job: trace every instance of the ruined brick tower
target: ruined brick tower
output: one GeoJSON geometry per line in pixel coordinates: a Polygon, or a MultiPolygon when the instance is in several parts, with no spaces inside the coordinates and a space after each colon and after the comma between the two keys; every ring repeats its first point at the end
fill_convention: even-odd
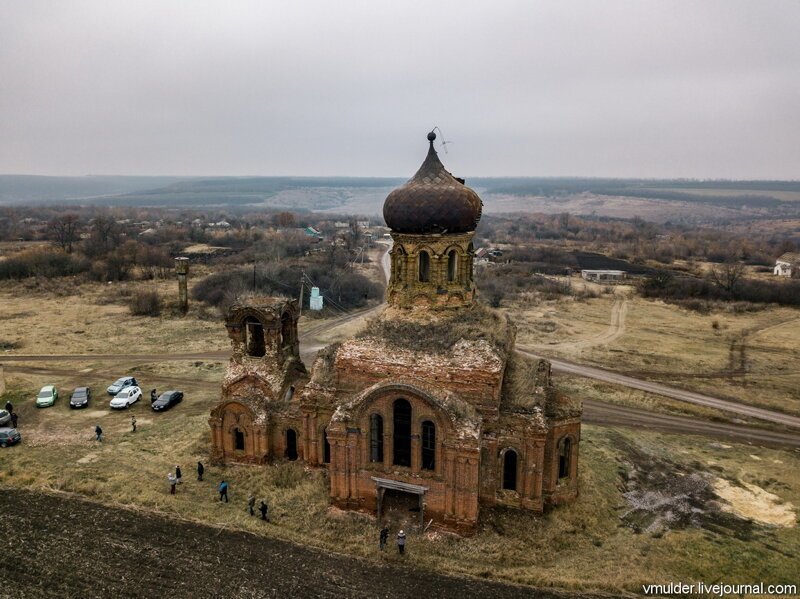
{"type": "Polygon", "coordinates": [[[234,349],[220,400],[210,420],[215,458],[223,461],[262,462],[272,459],[302,459],[306,464],[329,468],[331,502],[342,508],[371,511],[380,519],[398,501],[418,501],[419,522],[432,518],[438,525],[466,531],[477,525],[481,508],[503,505],[541,512],[547,506],[576,498],[581,405],[556,391],[551,380],[549,362],[530,358],[515,351],[515,328],[506,316],[475,302],[472,237],[481,215],[481,201],[476,193],[446,171],[433,148],[434,134],[430,133],[428,155],[414,178],[388,195],[383,212],[393,238],[391,279],[387,292],[389,307],[354,338],[320,351],[309,376],[297,355],[296,306],[291,300],[263,299],[233,307],[226,322],[234,349]]]}

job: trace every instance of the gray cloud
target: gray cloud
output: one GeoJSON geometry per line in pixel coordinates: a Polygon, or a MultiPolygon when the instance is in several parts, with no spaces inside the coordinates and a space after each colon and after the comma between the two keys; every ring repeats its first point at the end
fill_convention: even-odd
{"type": "Polygon", "coordinates": [[[800,115],[800,3],[793,1],[582,2],[348,1],[72,1],[0,0],[0,172],[47,174],[312,175],[410,175],[421,160],[428,128],[437,123],[453,141],[446,164],[463,176],[547,175],[767,178],[798,178],[800,115]]]}

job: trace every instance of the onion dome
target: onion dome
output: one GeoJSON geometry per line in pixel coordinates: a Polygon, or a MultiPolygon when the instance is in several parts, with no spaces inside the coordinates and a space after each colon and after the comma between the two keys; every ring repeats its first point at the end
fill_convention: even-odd
{"type": "Polygon", "coordinates": [[[462,233],[474,231],[480,219],[482,210],[482,201],[475,191],[464,185],[463,179],[457,179],[444,168],[433,146],[436,135],[433,131],[427,135],[430,145],[426,158],[416,174],[407,182],[390,193],[385,201],[383,210],[385,222],[394,232],[414,234],[433,233],[462,233]]]}

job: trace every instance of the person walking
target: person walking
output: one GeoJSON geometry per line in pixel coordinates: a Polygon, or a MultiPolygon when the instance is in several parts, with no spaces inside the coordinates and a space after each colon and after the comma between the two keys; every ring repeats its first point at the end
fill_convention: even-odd
{"type": "Polygon", "coordinates": [[[198,479],[197,477],[198,482],[203,480],[204,468],[202,462],[198,461],[197,466],[197,473],[198,479]]]}
{"type": "Polygon", "coordinates": [[[103,438],[103,433],[102,428],[98,425],[96,425],[95,429],[96,441],[101,442],[102,442],[103,438]]]}
{"type": "Polygon", "coordinates": [[[11,419],[12,427],[17,429],[18,417],[17,413],[11,412],[11,419]]]}
{"type": "Polygon", "coordinates": [[[181,484],[182,482],[182,473],[179,465],[176,465],[175,470],[175,475],[177,483],[177,484],[181,484]]]}
{"type": "Polygon", "coordinates": [[[136,419],[134,415],[131,415],[131,422],[132,432],[135,433],[136,431],[136,419]]]}
{"type": "Polygon", "coordinates": [[[224,497],[224,502],[227,503],[228,501],[228,491],[229,487],[228,483],[223,479],[220,484],[218,489],[220,496],[220,502],[222,502],[224,497]]]}
{"type": "Polygon", "coordinates": [[[401,555],[404,555],[404,551],[406,542],[406,535],[403,530],[400,530],[397,536],[397,540],[398,550],[401,555]]]}
{"type": "Polygon", "coordinates": [[[250,516],[254,516],[254,509],[256,500],[254,496],[255,495],[250,494],[252,495],[248,498],[248,511],[250,516]]]}
{"type": "Polygon", "coordinates": [[[157,391],[155,388],[151,390],[150,394],[150,398],[151,404],[155,402],[157,398],[157,391]]]}
{"type": "Polygon", "coordinates": [[[389,531],[388,527],[384,526],[380,532],[380,541],[379,543],[380,551],[384,551],[388,541],[389,531]]]}
{"type": "Polygon", "coordinates": [[[261,513],[261,519],[264,521],[269,521],[268,514],[268,507],[264,500],[262,499],[260,503],[259,510],[261,513]]]}
{"type": "Polygon", "coordinates": [[[175,496],[176,492],[176,488],[177,480],[175,476],[174,476],[172,472],[168,472],[168,480],[170,487],[170,494],[175,496]]]}

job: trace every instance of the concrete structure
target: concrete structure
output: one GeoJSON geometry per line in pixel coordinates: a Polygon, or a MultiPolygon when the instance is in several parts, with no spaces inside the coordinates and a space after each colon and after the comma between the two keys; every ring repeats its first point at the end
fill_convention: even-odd
{"type": "Polygon", "coordinates": [[[601,269],[599,270],[581,270],[581,277],[586,280],[596,282],[618,282],[626,279],[627,275],[626,271],[601,269]]]}
{"type": "Polygon", "coordinates": [[[179,309],[181,313],[186,314],[188,310],[188,286],[187,282],[189,270],[189,259],[185,257],[175,257],[175,268],[178,280],[179,300],[179,309]]]}
{"type": "Polygon", "coordinates": [[[527,358],[514,350],[515,330],[508,317],[474,302],[475,290],[472,267],[472,240],[482,207],[477,194],[445,170],[434,150],[432,133],[428,155],[418,174],[388,197],[383,214],[392,231],[391,278],[387,295],[389,307],[357,337],[321,350],[308,373],[299,356],[296,301],[257,297],[232,307],[225,322],[234,349],[223,384],[222,397],[210,417],[214,462],[264,463],[276,459],[300,460],[329,470],[331,503],[343,508],[370,512],[380,518],[405,499],[419,508],[419,524],[431,518],[437,525],[465,532],[475,528],[482,510],[500,505],[542,512],[546,506],[569,501],[578,496],[578,447],[580,439],[581,405],[556,391],[551,379],[549,361],[527,358]]]}
{"type": "Polygon", "coordinates": [[[800,272],[800,253],[793,253],[789,252],[782,255],[777,259],[773,271],[774,275],[788,277],[797,276],[800,272]]]}
{"type": "Polygon", "coordinates": [[[318,287],[311,287],[311,294],[309,300],[309,307],[311,310],[318,311],[322,310],[324,305],[323,297],[320,294],[318,287]]]}

